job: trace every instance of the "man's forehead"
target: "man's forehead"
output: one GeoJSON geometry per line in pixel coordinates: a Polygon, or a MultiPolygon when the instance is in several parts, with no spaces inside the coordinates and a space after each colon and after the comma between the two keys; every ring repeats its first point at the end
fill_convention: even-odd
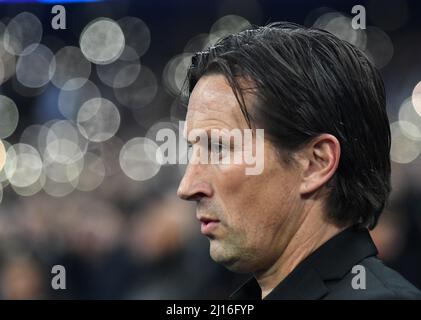
{"type": "Polygon", "coordinates": [[[234,128],[240,128],[245,127],[246,123],[239,104],[232,89],[223,75],[211,75],[209,76],[205,76],[200,79],[193,90],[189,100],[186,120],[189,130],[195,128],[214,124],[216,126],[220,125],[222,126],[234,128]]]}
{"type": "Polygon", "coordinates": [[[223,75],[210,75],[208,76],[204,76],[200,78],[192,92],[189,100],[188,111],[209,112],[215,112],[235,110],[238,103],[232,90],[232,89],[223,75]],[[227,103],[227,105],[223,105],[222,103],[227,103]]]}

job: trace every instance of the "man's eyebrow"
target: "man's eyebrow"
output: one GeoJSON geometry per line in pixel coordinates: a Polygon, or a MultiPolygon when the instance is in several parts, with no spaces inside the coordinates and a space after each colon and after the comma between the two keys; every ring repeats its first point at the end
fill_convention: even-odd
{"type": "MultiPolygon", "coordinates": [[[[221,131],[223,130],[214,128],[211,128],[207,129],[203,129],[206,133],[206,137],[207,143],[211,142],[212,138],[212,130],[218,130],[219,132],[223,132],[221,131]]],[[[187,143],[192,145],[198,142],[199,142],[200,138],[201,138],[200,136],[196,136],[196,140],[195,141],[187,139],[186,138],[183,133],[183,139],[188,142],[187,143]]],[[[222,135],[218,135],[219,141],[223,141],[223,139],[222,135]]],[[[233,138],[231,137],[229,138],[231,138],[230,140],[233,138]]]]}
{"type": "MultiPolygon", "coordinates": [[[[202,137],[202,136],[195,135],[197,136],[195,136],[196,140],[192,140],[187,138],[183,135],[183,137],[187,142],[187,143],[192,145],[198,142],[199,142],[202,137]]],[[[204,130],[206,133],[206,138],[208,142],[210,141],[211,133],[211,129],[208,129],[204,130]]]]}

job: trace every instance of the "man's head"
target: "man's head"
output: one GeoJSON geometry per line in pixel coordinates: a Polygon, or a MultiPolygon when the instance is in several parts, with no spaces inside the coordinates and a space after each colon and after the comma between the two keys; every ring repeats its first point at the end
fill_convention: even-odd
{"type": "MultiPolygon", "coordinates": [[[[195,129],[264,129],[264,170],[258,175],[245,175],[244,164],[190,164],[180,185],[178,193],[184,199],[197,201],[197,217],[202,219],[202,231],[210,238],[210,251],[213,259],[236,271],[254,272],[269,266],[280,256],[297,228],[317,213],[321,222],[341,227],[353,225],[374,227],[387,199],[390,189],[390,132],[385,106],[384,86],[379,73],[358,49],[326,32],[283,23],[277,23],[228,36],[204,52],[197,53],[193,58],[188,77],[189,102],[186,123],[188,133],[195,129]]],[[[192,141],[194,158],[195,150],[205,146],[192,141]]]]}

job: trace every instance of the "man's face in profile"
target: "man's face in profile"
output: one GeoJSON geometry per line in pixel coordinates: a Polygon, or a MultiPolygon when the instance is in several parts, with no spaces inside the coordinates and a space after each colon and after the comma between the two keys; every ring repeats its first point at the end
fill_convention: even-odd
{"type": "MultiPolygon", "coordinates": [[[[299,170],[292,164],[285,164],[272,144],[265,137],[264,148],[264,168],[259,175],[247,175],[245,171],[246,163],[212,164],[197,163],[194,158],[200,148],[206,148],[207,143],[197,143],[190,141],[193,145],[191,161],[179,186],[178,195],[185,200],[193,200],[197,202],[196,216],[201,222],[201,231],[210,239],[210,256],[217,262],[222,264],[232,271],[243,272],[257,272],[270,266],[279,258],[286,246],[288,237],[295,226],[300,223],[300,196],[298,190],[300,179],[299,170]]],[[[207,75],[200,79],[191,93],[186,120],[186,138],[194,130],[199,129],[208,132],[213,129],[220,130],[249,129],[238,102],[225,77],[221,75],[207,75]]],[[[255,97],[245,93],[245,99],[251,113],[250,107],[255,97]]],[[[253,137],[253,145],[257,141],[253,137]]]]}

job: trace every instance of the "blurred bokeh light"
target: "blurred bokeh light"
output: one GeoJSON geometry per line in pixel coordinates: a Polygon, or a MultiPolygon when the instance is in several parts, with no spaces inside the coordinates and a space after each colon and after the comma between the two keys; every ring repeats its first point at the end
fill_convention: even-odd
{"type": "Polygon", "coordinates": [[[246,277],[234,274],[211,262],[207,240],[199,234],[199,225],[194,216],[194,206],[176,198],[176,190],[186,165],[182,163],[168,164],[168,155],[162,151],[165,141],[157,141],[157,133],[164,129],[173,131],[177,140],[177,154],[173,155],[178,162],[186,161],[187,149],[179,141],[186,109],[180,98],[192,54],[216,43],[220,38],[255,25],[284,20],[323,29],[359,47],[380,70],[385,81],[392,138],[391,152],[393,189],[389,205],[373,235],[382,257],[416,285],[421,287],[421,196],[421,42],[420,3],[408,0],[326,1],[295,1],[221,0],[201,3],[191,0],[181,3],[163,0],[151,2],[122,0],[67,4],[66,29],[55,30],[51,26],[51,4],[0,4],[0,298],[30,299],[39,298],[226,298],[246,277]],[[63,264],[67,270],[69,289],[62,292],[50,290],[50,271],[53,264],[63,264]],[[365,6],[367,13],[367,29],[353,29],[351,8],[356,4],[365,6]]]}

